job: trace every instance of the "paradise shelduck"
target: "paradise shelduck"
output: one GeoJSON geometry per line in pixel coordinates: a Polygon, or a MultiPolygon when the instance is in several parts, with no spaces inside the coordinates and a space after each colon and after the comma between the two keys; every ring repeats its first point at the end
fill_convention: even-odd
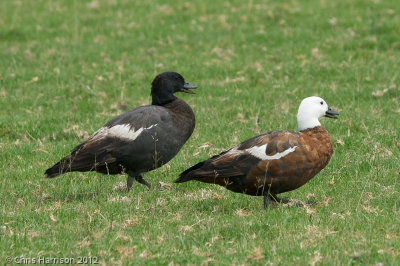
{"type": "Polygon", "coordinates": [[[321,117],[337,118],[338,112],[332,110],[322,98],[313,96],[304,99],[301,103],[297,113],[298,131],[271,131],[249,139],[230,149],[197,164],[183,172],[175,182],[180,183],[192,180],[221,185],[232,191],[255,196],[264,196],[264,207],[267,208],[269,201],[286,202],[276,197],[277,194],[297,189],[306,183],[324,168],[330,160],[333,152],[331,140],[329,134],[321,125],[319,121],[321,117]]]}
{"type": "Polygon", "coordinates": [[[130,189],[134,180],[149,187],[152,187],[140,174],[158,168],[172,159],[178,152],[191,135],[195,127],[195,117],[191,107],[182,100],[174,96],[174,92],[184,92],[194,94],[190,89],[194,89],[198,86],[186,82],[180,74],[173,72],[165,72],[156,76],[152,83],[151,91],[152,105],[138,107],[122,114],[112,119],[85,141],[73,149],[69,155],[63,158],[52,167],[46,170],[45,174],[47,178],[52,178],[67,172],[78,171],[82,172],[91,171],[107,174],[114,174],[127,173],[127,189],[130,189]]]}

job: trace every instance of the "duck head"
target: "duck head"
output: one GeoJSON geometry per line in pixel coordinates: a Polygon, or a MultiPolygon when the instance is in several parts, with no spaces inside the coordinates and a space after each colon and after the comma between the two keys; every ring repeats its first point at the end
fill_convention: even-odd
{"type": "Polygon", "coordinates": [[[303,99],[299,107],[297,116],[298,124],[298,130],[300,131],[315,127],[320,125],[319,118],[323,117],[327,117],[336,119],[339,113],[331,109],[326,102],[322,98],[313,96],[303,99]]]}
{"type": "Polygon", "coordinates": [[[165,72],[156,76],[152,83],[151,93],[152,99],[152,105],[160,105],[165,104],[172,101],[176,99],[176,98],[173,94],[177,92],[183,92],[192,94],[196,94],[190,90],[198,87],[185,81],[183,77],[179,73],[173,72],[165,72]]]}

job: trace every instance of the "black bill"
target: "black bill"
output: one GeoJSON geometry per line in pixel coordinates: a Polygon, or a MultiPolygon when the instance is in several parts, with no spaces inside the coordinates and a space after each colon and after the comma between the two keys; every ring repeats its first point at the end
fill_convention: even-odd
{"type": "Polygon", "coordinates": [[[336,111],[335,111],[328,107],[328,109],[325,114],[325,118],[326,117],[337,119],[337,116],[340,114],[336,111]]]}

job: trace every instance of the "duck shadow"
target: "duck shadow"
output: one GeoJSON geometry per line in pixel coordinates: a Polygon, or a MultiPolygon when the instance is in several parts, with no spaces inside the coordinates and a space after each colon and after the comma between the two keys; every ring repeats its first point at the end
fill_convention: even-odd
{"type": "Polygon", "coordinates": [[[96,191],[92,191],[94,192],[60,192],[54,193],[54,195],[47,200],[56,201],[60,201],[69,203],[72,202],[97,201],[100,197],[100,194],[103,194],[96,191]]]}
{"type": "Polygon", "coordinates": [[[301,201],[293,200],[281,199],[281,201],[274,201],[273,204],[277,207],[281,206],[286,207],[298,207],[302,208],[309,207],[316,205],[318,203],[314,200],[301,201]]]}

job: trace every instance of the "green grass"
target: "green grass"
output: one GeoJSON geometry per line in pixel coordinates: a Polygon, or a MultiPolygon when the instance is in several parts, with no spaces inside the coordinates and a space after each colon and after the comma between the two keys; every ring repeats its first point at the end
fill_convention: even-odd
{"type": "Polygon", "coordinates": [[[97,256],[102,263],[154,264],[323,264],[398,265],[400,261],[400,202],[399,161],[400,157],[399,118],[400,15],[397,0],[243,1],[122,1],[108,0],[78,1],[2,0],[0,7],[0,264],[6,263],[7,257],[39,258],[97,256]],[[301,98],[318,94],[340,113],[339,120],[321,119],[323,126],[330,132],[334,147],[334,155],[326,168],[305,186],[280,196],[296,201],[311,199],[316,203],[305,208],[281,206],[263,211],[261,198],[232,193],[220,187],[194,182],[178,185],[171,182],[186,168],[220,151],[261,132],[278,129],[296,129],[296,112],[301,98]],[[136,182],[129,193],[119,190],[120,184],[126,182],[125,176],[110,176],[92,173],[71,173],[52,180],[43,180],[44,171],[111,118],[129,108],[149,103],[150,83],[155,75],[166,70],[178,71],[190,82],[198,85],[197,95],[178,94],[194,108],[197,123],[195,132],[177,156],[167,165],[144,176],[157,188],[150,190],[136,182]]]}

